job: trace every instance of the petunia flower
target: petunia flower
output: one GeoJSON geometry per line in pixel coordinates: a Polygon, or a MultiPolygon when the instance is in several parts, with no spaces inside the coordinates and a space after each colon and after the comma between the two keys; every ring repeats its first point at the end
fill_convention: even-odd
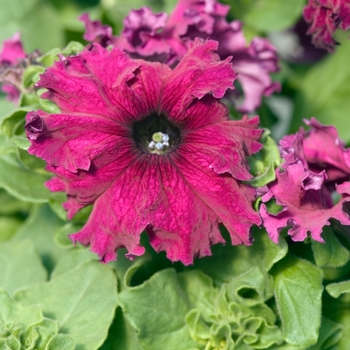
{"type": "Polygon", "coordinates": [[[20,95],[20,91],[18,85],[21,81],[21,75],[23,71],[20,66],[21,64],[20,62],[27,56],[23,48],[19,33],[16,33],[13,37],[9,39],[4,41],[2,49],[0,53],[0,81],[3,85],[2,84],[1,90],[7,95],[7,99],[12,102],[17,103],[20,95]]]}
{"type": "Polygon", "coordinates": [[[350,28],[350,0],[308,0],[308,3],[303,12],[303,16],[306,21],[311,24],[307,34],[312,35],[312,41],[315,46],[332,52],[337,43],[333,37],[334,33],[336,29],[349,30],[350,28]]]}
{"type": "Polygon", "coordinates": [[[144,247],[140,246],[140,233],[146,229],[151,244],[156,251],[166,251],[168,259],[190,265],[196,256],[210,255],[210,245],[223,241],[218,228],[219,223],[224,224],[230,233],[232,244],[251,244],[250,226],[260,223],[260,218],[252,208],[255,190],[239,181],[251,178],[245,157],[261,149],[258,117],[236,121],[229,120],[227,107],[218,100],[232,87],[235,76],[229,59],[221,61],[215,51],[218,45],[213,41],[201,42],[197,39],[174,70],[164,64],[133,59],[118,49],[107,50],[96,44],[78,56],[63,58],[42,75],[38,85],[49,90],[42,96],[54,102],[62,109],[60,114],[50,114],[40,110],[28,113],[26,120],[26,131],[31,144],[28,152],[44,159],[48,163],[47,169],[57,175],[46,184],[51,191],[65,191],[69,199],[64,205],[70,219],[83,207],[93,203],[92,213],[82,230],[72,235],[72,240],[87,245],[106,262],[115,259],[117,248],[125,247],[130,258],[144,254],[144,247]]]}
{"type": "MultiPolygon", "coordinates": [[[[313,239],[320,242],[324,242],[321,236],[323,227],[330,224],[330,219],[336,219],[344,225],[350,225],[350,218],[344,206],[349,206],[345,203],[350,202],[350,182],[345,180],[344,176],[347,166],[341,164],[341,160],[347,161],[347,150],[343,149],[342,144],[334,127],[327,127],[320,124],[316,119],[312,117],[311,121],[305,121],[307,125],[312,125],[311,129],[305,132],[302,127],[296,134],[285,136],[280,142],[281,154],[285,162],[280,169],[276,169],[276,180],[268,185],[262,200],[265,203],[272,199],[282,206],[282,210],[276,214],[269,212],[266,205],[262,204],[260,208],[260,214],[263,220],[263,224],[272,240],[277,243],[280,231],[287,226],[292,226],[288,231],[294,241],[304,241],[309,231],[313,239]],[[334,204],[331,193],[333,189],[340,195],[340,200],[334,204]],[[328,186],[329,176],[333,181],[333,187],[328,186]],[[342,176],[332,176],[341,174],[342,176]]],[[[349,173],[346,179],[349,180],[349,173]]]]}
{"type": "MultiPolygon", "coordinates": [[[[171,66],[175,66],[188,50],[188,42],[198,38],[215,40],[219,42],[218,53],[222,60],[232,56],[232,64],[237,74],[237,81],[241,84],[244,97],[243,102],[238,103],[237,109],[243,112],[251,112],[261,105],[262,96],[268,96],[280,89],[280,84],[271,80],[270,73],[278,71],[278,60],[276,51],[266,38],[254,38],[248,46],[242,30],[242,23],[238,21],[227,22],[226,17],[230,6],[220,4],[217,0],[180,0],[171,14],[160,13],[154,14],[150,8],[146,7],[131,11],[124,21],[124,28],[120,36],[114,37],[109,41],[114,47],[118,47],[138,58],[165,63],[171,66]]],[[[228,95],[237,102],[236,94],[228,95]]]]}
{"type": "Polygon", "coordinates": [[[78,19],[85,23],[85,32],[83,38],[87,41],[95,43],[98,43],[104,47],[105,47],[111,44],[113,39],[112,30],[111,26],[106,25],[102,25],[100,21],[92,21],[90,18],[88,13],[83,13],[78,19]]]}
{"type": "MultiPolygon", "coordinates": [[[[234,69],[237,74],[237,80],[241,85],[244,97],[243,102],[237,105],[237,109],[242,112],[252,112],[261,105],[262,96],[268,96],[275,92],[280,90],[280,84],[271,80],[270,73],[279,71],[278,64],[278,59],[275,48],[271,45],[267,39],[256,37],[247,45],[242,29],[242,23],[236,20],[231,22],[227,22],[226,17],[230,7],[222,4],[215,0],[206,0],[202,1],[196,0],[180,0],[169,19],[167,25],[180,28],[181,39],[187,41],[199,37],[204,39],[209,38],[219,42],[218,53],[222,59],[232,56],[232,64],[234,69]]],[[[233,93],[229,95],[233,98],[233,93]]]]}

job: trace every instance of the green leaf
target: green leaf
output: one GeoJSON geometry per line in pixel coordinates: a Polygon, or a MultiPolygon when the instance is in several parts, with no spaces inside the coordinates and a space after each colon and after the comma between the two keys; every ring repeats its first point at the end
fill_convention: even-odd
{"type": "Polygon", "coordinates": [[[29,88],[33,86],[34,84],[38,82],[40,74],[44,73],[45,69],[45,67],[37,65],[29,65],[25,70],[22,77],[23,85],[24,88],[29,88]]]}
{"type": "Polygon", "coordinates": [[[260,141],[263,145],[263,147],[258,153],[248,157],[249,164],[251,173],[255,177],[251,180],[247,181],[251,186],[256,187],[261,187],[275,180],[276,177],[275,172],[275,168],[281,164],[281,159],[279,150],[276,143],[270,136],[270,130],[265,129],[260,141]]]}
{"type": "Polygon", "coordinates": [[[48,343],[45,349],[46,350],[75,350],[76,348],[74,339],[70,336],[65,334],[57,334],[52,337],[48,343]]]}
{"type": "Polygon", "coordinates": [[[8,193],[17,198],[24,201],[39,203],[47,202],[50,198],[54,198],[57,196],[51,193],[48,189],[44,187],[44,182],[49,179],[49,175],[46,176],[25,168],[20,165],[15,155],[4,156],[0,155],[0,188],[5,189],[8,193]]]}
{"type": "Polygon", "coordinates": [[[80,269],[82,265],[83,265],[90,261],[97,261],[98,257],[96,254],[89,251],[85,248],[81,248],[77,247],[71,251],[59,261],[55,268],[52,272],[51,279],[53,279],[65,273],[70,272],[74,270],[80,269]]]}
{"type": "Polygon", "coordinates": [[[141,345],[136,332],[135,328],[133,328],[128,320],[124,316],[120,307],[117,307],[116,313],[114,321],[109,330],[108,336],[105,342],[99,350],[124,350],[128,349],[133,350],[145,350],[145,348],[141,345]]]}
{"type": "Polygon", "coordinates": [[[350,258],[350,254],[348,250],[340,243],[335,234],[330,226],[324,226],[322,236],[326,243],[320,243],[313,240],[311,242],[311,246],[313,251],[316,264],[321,267],[340,267],[344,265],[348,262],[350,258]]]}
{"type": "Polygon", "coordinates": [[[0,244],[0,263],[1,267],[0,272],[0,287],[6,290],[11,294],[18,289],[24,287],[45,281],[47,278],[47,273],[41,262],[39,255],[35,251],[33,243],[28,240],[23,240],[21,241],[13,242],[11,241],[6,243],[0,244]]]}
{"type": "Polygon", "coordinates": [[[245,349],[265,349],[274,344],[280,344],[282,340],[282,334],[279,328],[275,325],[276,317],[274,313],[264,302],[272,296],[273,289],[269,279],[256,267],[255,267],[245,273],[232,279],[228,284],[223,284],[219,290],[214,288],[212,279],[197,270],[178,274],[178,279],[188,298],[192,309],[186,316],[186,322],[192,338],[201,345],[200,348],[245,349]]]}
{"type": "Polygon", "coordinates": [[[15,233],[22,223],[19,219],[12,217],[0,217],[0,242],[3,242],[9,240],[15,233]]]}
{"type": "Polygon", "coordinates": [[[317,343],[309,348],[307,349],[310,350],[320,350],[333,349],[332,347],[337,345],[340,339],[342,338],[343,332],[342,333],[343,328],[340,324],[333,322],[327,318],[323,317],[321,327],[319,333],[319,337],[317,343]]]}
{"type": "Polygon", "coordinates": [[[67,250],[62,249],[55,244],[54,239],[54,234],[65,222],[61,220],[55,215],[47,204],[35,207],[34,207],[30,215],[14,236],[13,240],[31,239],[34,243],[35,247],[48,271],[51,272],[53,268],[59,260],[67,254],[67,250]]]}
{"type": "Polygon", "coordinates": [[[306,261],[290,255],[274,266],[272,272],[274,276],[275,286],[275,296],[278,308],[282,321],[284,338],[287,342],[300,347],[305,348],[317,342],[321,319],[321,297],[323,289],[322,284],[322,270],[306,261]]]}
{"type": "Polygon", "coordinates": [[[11,102],[5,99],[5,97],[1,96],[0,97],[0,123],[3,117],[4,117],[12,111],[15,107],[15,105],[11,102]]]}
{"type": "Polygon", "coordinates": [[[28,112],[31,108],[23,107],[22,108],[18,108],[13,110],[10,114],[6,115],[1,121],[0,127],[1,132],[5,134],[7,137],[11,138],[19,127],[23,130],[25,121],[25,117],[28,112]]]}
{"type": "Polygon", "coordinates": [[[206,315],[209,315],[214,312],[214,307],[213,303],[214,297],[217,292],[213,285],[213,280],[208,276],[199,270],[194,270],[181,273],[177,275],[179,283],[185,292],[188,299],[190,303],[190,308],[195,308],[199,310],[206,315]]]}
{"type": "Polygon", "coordinates": [[[43,314],[58,321],[59,329],[62,333],[68,334],[75,340],[78,349],[90,350],[94,350],[101,346],[107,335],[109,326],[112,322],[117,302],[116,279],[114,273],[107,265],[103,265],[95,261],[89,261],[78,268],[58,276],[50,281],[45,283],[41,283],[26,289],[19,290],[15,296],[17,300],[26,305],[36,304],[41,303],[43,310],[43,314]]]}
{"type": "Polygon", "coordinates": [[[350,129],[348,126],[348,112],[350,109],[350,86],[349,82],[350,78],[350,66],[347,59],[350,55],[350,41],[345,38],[349,35],[345,32],[341,39],[341,45],[337,47],[336,52],[325,59],[313,65],[306,75],[303,78],[299,85],[299,93],[296,102],[296,107],[292,122],[292,129],[296,131],[302,123],[303,118],[309,119],[313,116],[317,118],[321,123],[334,125],[338,130],[341,138],[347,142],[350,142],[350,129]]]}
{"type": "Polygon", "coordinates": [[[74,247],[73,243],[70,239],[68,235],[77,232],[82,228],[82,224],[75,223],[73,222],[69,222],[55,232],[55,241],[61,248],[66,249],[70,249],[74,247]]]}
{"type": "Polygon", "coordinates": [[[1,333],[6,331],[10,332],[16,328],[22,333],[26,332],[29,328],[29,327],[39,323],[44,319],[41,312],[41,307],[34,305],[30,305],[26,306],[14,300],[10,297],[6,291],[0,289],[0,338],[5,334],[1,333]]]}
{"type": "MultiPolygon", "coordinates": [[[[195,260],[194,267],[201,270],[214,279],[216,283],[228,282],[234,277],[239,275],[249,270],[254,266],[258,267],[265,273],[270,270],[273,265],[284,257],[287,253],[288,247],[284,239],[280,239],[279,244],[276,244],[269,239],[265,230],[260,230],[254,227],[253,232],[254,241],[252,246],[232,246],[228,242],[226,246],[220,245],[216,245],[212,247],[213,256],[211,256],[195,260]]],[[[229,242],[229,238],[225,239],[229,242]]]]}
{"type": "Polygon", "coordinates": [[[348,293],[350,293],[350,281],[342,281],[344,282],[334,283],[330,284],[326,286],[326,289],[329,294],[334,298],[338,298],[341,294],[348,293]]]}
{"type": "Polygon", "coordinates": [[[235,2],[227,0],[225,2],[232,6],[231,12],[235,18],[242,20],[247,25],[258,31],[266,32],[279,31],[289,28],[299,19],[302,13],[302,9],[305,4],[305,0],[296,0],[292,1],[286,0],[239,0],[235,2]]]}
{"type": "Polygon", "coordinates": [[[120,293],[119,300],[125,316],[136,329],[139,334],[139,341],[146,349],[159,350],[186,350],[197,345],[191,338],[185,323],[185,317],[188,311],[187,303],[182,290],[177,280],[175,271],[172,269],[166,269],[155,274],[140,286],[128,288],[120,293]]]}

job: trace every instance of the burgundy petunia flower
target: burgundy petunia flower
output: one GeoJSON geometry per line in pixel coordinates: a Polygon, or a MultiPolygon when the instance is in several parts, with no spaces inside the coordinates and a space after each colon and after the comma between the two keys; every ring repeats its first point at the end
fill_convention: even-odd
{"type": "Polygon", "coordinates": [[[334,39],[333,36],[336,29],[349,30],[350,28],[350,0],[309,0],[307,6],[305,6],[303,14],[305,20],[311,24],[307,34],[312,35],[312,41],[315,46],[332,52],[337,43],[334,39]]]}
{"type": "MultiPolygon", "coordinates": [[[[343,146],[334,127],[327,127],[320,124],[316,119],[312,117],[311,121],[304,121],[313,128],[306,132],[302,128],[296,134],[285,136],[280,142],[281,154],[285,161],[281,169],[276,170],[276,180],[268,185],[266,193],[262,198],[262,202],[268,202],[271,198],[275,199],[277,204],[282,205],[282,210],[276,214],[270,213],[264,203],[260,208],[260,214],[263,220],[263,224],[272,240],[278,242],[279,233],[284,227],[291,226],[288,232],[294,241],[304,241],[309,231],[312,238],[317,241],[323,242],[321,235],[323,227],[330,224],[329,219],[336,219],[344,225],[350,225],[350,219],[343,207],[345,203],[350,202],[350,182],[345,180],[344,174],[348,171],[348,165],[340,163],[348,161],[348,153],[343,146]],[[341,196],[340,200],[334,205],[331,193],[333,189],[341,196]],[[329,186],[328,180],[332,180],[332,186],[329,186]]],[[[349,172],[346,180],[349,180],[349,172]]]]}
{"type": "Polygon", "coordinates": [[[222,59],[232,56],[232,64],[234,69],[237,74],[237,81],[241,84],[243,92],[244,98],[242,103],[238,104],[237,109],[242,112],[251,112],[261,105],[262,96],[268,96],[275,92],[280,90],[280,84],[271,80],[270,73],[279,71],[278,64],[278,59],[275,48],[271,45],[267,39],[255,37],[247,47],[247,44],[242,29],[242,23],[236,20],[228,23],[226,17],[230,7],[222,4],[215,0],[180,0],[170,17],[166,26],[177,28],[182,41],[193,40],[197,37],[205,39],[209,37],[211,39],[219,42],[218,53],[222,59]]]}
{"type": "Polygon", "coordinates": [[[96,44],[79,55],[57,62],[42,75],[38,85],[49,90],[42,96],[55,102],[61,109],[61,114],[49,114],[40,110],[28,113],[26,120],[26,133],[31,142],[30,153],[42,158],[48,163],[47,169],[57,175],[46,184],[51,191],[65,191],[69,199],[64,205],[70,218],[86,205],[94,203],[90,218],[81,231],[72,235],[72,240],[88,245],[106,262],[116,258],[115,249],[126,247],[130,258],[144,254],[144,249],[140,244],[140,233],[146,229],[152,246],[157,251],[165,250],[169,259],[191,265],[195,256],[210,255],[210,245],[223,241],[218,228],[218,223],[223,223],[230,233],[232,244],[250,244],[249,227],[260,222],[260,218],[251,206],[255,193],[254,189],[237,181],[251,178],[245,156],[256,152],[261,148],[257,117],[238,121],[229,121],[227,108],[219,100],[232,85],[235,75],[229,60],[221,61],[216,53],[217,43],[210,41],[203,43],[196,40],[176,68],[172,70],[165,64],[133,59],[118,49],[107,50],[96,44]]]}
{"type": "Polygon", "coordinates": [[[105,47],[111,44],[113,40],[112,29],[110,26],[101,24],[100,21],[91,21],[88,13],[83,13],[78,19],[85,23],[85,33],[83,36],[84,39],[89,42],[98,43],[104,47],[105,47]]]}
{"type": "MultiPolygon", "coordinates": [[[[124,21],[124,29],[119,37],[113,37],[108,41],[115,47],[120,48],[138,58],[162,62],[172,66],[178,63],[188,49],[188,42],[198,38],[215,40],[219,42],[218,53],[222,60],[232,56],[232,64],[237,75],[237,79],[242,87],[244,98],[243,102],[239,103],[237,109],[243,112],[251,112],[260,106],[263,95],[268,96],[280,89],[280,84],[271,80],[270,73],[278,71],[277,56],[275,49],[265,38],[254,38],[248,47],[243,34],[241,21],[234,21],[228,24],[226,17],[230,6],[220,4],[217,0],[180,0],[174,10],[169,17],[164,13],[154,14],[150,8],[146,7],[131,11],[124,21]]],[[[231,99],[237,95],[230,94],[231,99]]]]}
{"type": "Polygon", "coordinates": [[[23,48],[20,38],[20,34],[16,33],[12,38],[4,41],[2,49],[0,53],[0,83],[3,83],[1,90],[7,95],[7,99],[12,102],[17,103],[20,95],[20,91],[17,86],[21,81],[21,76],[22,70],[19,66],[21,65],[20,60],[25,58],[26,54],[23,48]]]}

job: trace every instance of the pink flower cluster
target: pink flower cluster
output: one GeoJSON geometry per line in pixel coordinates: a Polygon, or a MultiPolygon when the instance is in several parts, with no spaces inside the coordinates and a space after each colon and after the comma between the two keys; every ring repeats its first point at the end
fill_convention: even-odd
{"type": "Polygon", "coordinates": [[[280,169],[276,170],[276,180],[268,185],[262,198],[263,202],[267,202],[273,198],[283,209],[277,214],[269,213],[265,204],[260,205],[260,213],[264,225],[271,239],[277,243],[280,231],[285,227],[290,226],[288,233],[294,241],[303,241],[309,232],[314,240],[323,242],[321,235],[323,227],[330,224],[329,219],[335,219],[344,225],[350,225],[350,219],[348,213],[350,198],[350,149],[345,149],[334,127],[321,125],[315,118],[304,122],[312,128],[308,132],[301,128],[298,133],[284,137],[280,142],[281,152],[285,162],[280,169]],[[340,200],[334,204],[331,194],[335,190],[340,196],[340,200]]]}
{"type": "Polygon", "coordinates": [[[311,25],[307,33],[308,34],[312,35],[312,42],[316,47],[328,50],[329,52],[333,52],[334,46],[338,43],[334,40],[333,36],[336,29],[349,30],[350,28],[350,0],[309,0],[307,5],[304,9],[304,19],[311,25]]]}
{"type": "Polygon", "coordinates": [[[65,191],[69,199],[64,205],[70,219],[83,207],[93,203],[93,209],[89,219],[81,231],[71,236],[72,240],[87,244],[106,262],[115,259],[117,248],[126,247],[130,258],[144,254],[144,249],[140,244],[140,233],[146,229],[151,244],[156,251],[166,251],[168,259],[190,265],[196,256],[210,255],[210,245],[223,241],[218,228],[219,223],[224,224],[230,233],[232,244],[251,244],[250,227],[261,223],[259,215],[252,208],[256,190],[240,181],[251,179],[245,156],[258,152],[261,147],[259,141],[262,131],[257,117],[235,121],[229,120],[227,107],[219,100],[232,85],[236,76],[229,59],[221,60],[215,52],[219,44],[213,41],[202,42],[198,39],[192,43],[177,66],[173,69],[164,64],[136,59],[116,48],[110,50],[94,44],[77,56],[63,57],[43,74],[37,86],[48,89],[42,97],[52,100],[60,107],[62,113],[52,114],[39,110],[28,113],[26,119],[26,132],[31,144],[28,152],[44,159],[48,163],[47,170],[57,175],[46,184],[51,191],[65,191]]]}
{"type": "MultiPolygon", "coordinates": [[[[240,84],[244,95],[244,101],[238,104],[237,109],[243,112],[251,112],[261,105],[262,96],[267,96],[280,89],[279,83],[271,81],[270,73],[278,71],[276,51],[266,38],[254,38],[248,46],[242,31],[242,23],[238,21],[227,22],[226,17],[230,6],[222,5],[216,0],[180,0],[170,16],[164,13],[154,14],[151,9],[144,7],[140,9],[131,11],[124,21],[124,29],[119,37],[114,37],[110,27],[104,26],[96,21],[90,21],[86,14],[79,18],[85,22],[86,28],[85,39],[91,42],[97,42],[103,45],[111,45],[122,49],[135,57],[162,62],[173,66],[177,64],[187,51],[190,42],[196,38],[216,40],[219,44],[218,53],[222,60],[232,56],[232,65],[237,75],[237,80],[240,84]]],[[[230,93],[229,97],[236,100],[237,94],[230,93]]]]}

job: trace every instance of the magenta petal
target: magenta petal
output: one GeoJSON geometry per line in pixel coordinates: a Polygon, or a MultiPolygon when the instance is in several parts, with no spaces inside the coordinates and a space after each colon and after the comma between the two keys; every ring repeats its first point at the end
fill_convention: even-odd
{"type": "Polygon", "coordinates": [[[14,65],[19,59],[27,57],[26,56],[26,54],[23,48],[19,33],[16,33],[12,38],[4,41],[2,49],[0,53],[0,64],[2,64],[6,63],[10,65],[14,65]]]}
{"type": "Polygon", "coordinates": [[[42,97],[50,99],[54,102],[61,108],[62,112],[75,112],[99,115],[121,121],[129,114],[127,106],[123,105],[123,93],[119,88],[120,85],[125,86],[127,82],[134,77],[134,72],[138,67],[138,65],[118,49],[108,50],[104,49],[96,43],[91,50],[84,51],[78,56],[72,56],[57,62],[42,75],[40,80],[37,84],[38,87],[43,87],[49,90],[42,97]]]}
{"type": "Polygon", "coordinates": [[[260,139],[262,131],[255,128],[259,122],[259,118],[251,119],[245,118],[241,121],[224,121],[206,126],[188,133],[185,138],[185,142],[191,144],[194,152],[199,154],[208,161],[209,167],[219,174],[229,173],[235,178],[239,180],[247,180],[252,178],[247,164],[246,155],[255,153],[260,150],[262,146],[258,141],[260,139]]]}
{"type": "MultiPolygon", "coordinates": [[[[158,31],[162,30],[165,26],[167,18],[167,14],[162,12],[160,13],[154,14],[150,8],[146,7],[143,7],[137,10],[131,10],[127,17],[124,20],[124,28],[122,34],[122,36],[126,38],[132,47],[142,50],[144,45],[148,45],[148,40],[152,41],[152,38],[156,35],[158,31]]],[[[149,48],[154,45],[150,44],[148,47],[148,51],[145,55],[153,55],[156,51],[149,48]]],[[[157,41],[157,38],[154,39],[157,41]]]]}
{"type": "Polygon", "coordinates": [[[102,46],[105,47],[109,45],[112,38],[112,29],[111,27],[107,25],[101,25],[103,24],[99,21],[91,21],[88,13],[83,13],[78,19],[84,22],[85,24],[85,30],[86,30],[83,36],[83,37],[86,41],[98,43],[102,46]]]}
{"type": "Polygon", "coordinates": [[[328,181],[338,181],[341,179],[349,179],[350,175],[350,149],[345,147],[343,142],[339,138],[337,130],[332,126],[327,126],[320,124],[314,117],[309,121],[305,119],[305,123],[312,127],[305,135],[303,142],[303,146],[306,160],[310,164],[310,168],[321,169],[325,169],[328,176],[328,181]]]}
{"type": "Polygon", "coordinates": [[[337,43],[333,37],[335,31],[339,28],[343,30],[347,30],[350,29],[350,0],[309,0],[307,6],[305,6],[303,13],[304,19],[311,24],[307,34],[312,35],[312,42],[316,47],[328,50],[330,52],[334,51],[334,47],[337,43]]]}
{"type": "Polygon", "coordinates": [[[174,117],[178,115],[178,112],[186,109],[195,98],[199,99],[210,93],[216,98],[223,97],[227,89],[233,89],[233,82],[236,76],[230,63],[231,58],[221,61],[219,57],[215,52],[218,46],[217,42],[211,41],[201,42],[198,38],[195,42],[190,44],[189,50],[177,67],[171,73],[165,83],[162,93],[162,103],[161,108],[174,117]]]}
{"type": "Polygon", "coordinates": [[[276,51],[266,39],[258,38],[254,38],[247,49],[243,49],[242,51],[232,52],[233,57],[232,64],[234,69],[237,73],[237,80],[241,83],[244,94],[244,102],[237,108],[242,112],[251,112],[261,105],[262,96],[268,96],[275,92],[280,90],[280,84],[271,80],[270,73],[277,72],[279,68],[277,63],[278,59],[276,51]]]}
{"type": "Polygon", "coordinates": [[[14,86],[10,84],[4,83],[1,88],[1,92],[2,90],[7,96],[6,95],[7,100],[16,104],[19,100],[20,95],[20,91],[14,86]]]}
{"type": "MultiPolygon", "coordinates": [[[[277,179],[269,186],[270,195],[262,198],[264,202],[271,198],[275,198],[277,203],[283,206],[283,210],[279,213],[275,215],[268,212],[266,206],[262,204],[260,210],[260,214],[263,220],[263,224],[272,240],[277,243],[280,231],[287,226],[293,226],[287,231],[294,241],[303,241],[309,232],[312,238],[317,241],[323,242],[321,235],[323,226],[330,224],[329,220],[333,218],[338,220],[344,225],[350,225],[349,215],[343,211],[343,204],[350,201],[350,198],[347,193],[337,204],[333,206],[330,194],[324,186],[318,189],[306,185],[310,180],[310,172],[306,170],[300,161],[290,165],[285,164],[282,171],[276,170],[277,179]]],[[[345,185],[338,190],[347,191],[349,186],[345,185]]]]}
{"type": "Polygon", "coordinates": [[[181,152],[179,152],[179,156],[174,159],[176,165],[183,175],[195,195],[201,199],[217,216],[219,222],[223,223],[230,233],[232,244],[244,244],[248,245],[251,243],[250,234],[250,229],[253,224],[260,225],[260,219],[256,212],[252,209],[252,203],[255,193],[253,189],[240,184],[230,176],[216,174],[211,168],[204,155],[191,145],[190,143],[181,148],[181,152]]]}
{"type": "Polygon", "coordinates": [[[35,112],[28,112],[26,119],[26,127],[27,136],[32,142],[28,152],[37,156],[45,160],[51,165],[63,167],[73,173],[79,170],[89,170],[92,161],[97,160],[99,166],[107,163],[116,157],[125,146],[129,146],[129,140],[125,138],[129,136],[128,130],[109,119],[91,115],[78,115],[48,114],[39,110],[35,112]]]}

